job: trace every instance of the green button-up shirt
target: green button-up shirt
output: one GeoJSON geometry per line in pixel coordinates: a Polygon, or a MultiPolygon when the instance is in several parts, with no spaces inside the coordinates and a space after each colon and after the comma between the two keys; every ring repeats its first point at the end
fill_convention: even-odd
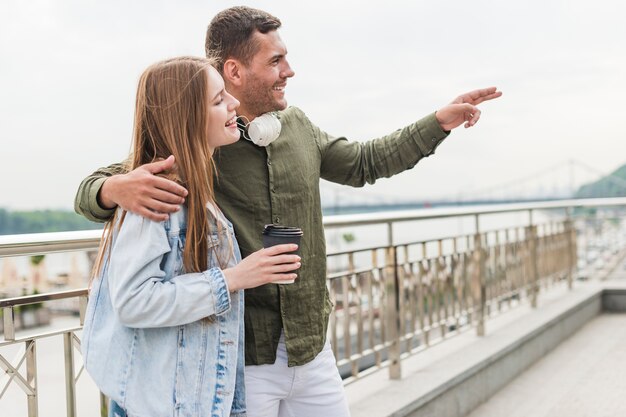
{"type": "MultiPolygon", "coordinates": [[[[291,107],[279,114],[282,127],[280,136],[269,147],[259,147],[244,139],[220,149],[214,154],[219,173],[215,187],[217,203],[234,225],[242,256],[246,256],[262,247],[261,234],[264,225],[270,223],[299,227],[304,231],[300,247],[302,262],[295,284],[283,285],[270,284],[246,290],[245,315],[246,365],[270,364],[275,362],[277,345],[282,328],[284,332],[289,366],[302,365],[312,360],[321,350],[325,341],[329,316],[332,306],[326,285],[326,252],[319,189],[320,178],[337,183],[359,187],[383,177],[389,177],[412,167],[422,158],[431,154],[448,133],[442,130],[433,113],[419,121],[382,138],[363,143],[333,137],[314,126],[300,109],[291,107]]],[[[113,212],[99,208],[96,197],[105,177],[124,170],[122,163],[98,171],[83,181],[77,194],[75,207],[77,212],[93,220],[106,220],[113,212]]]]}

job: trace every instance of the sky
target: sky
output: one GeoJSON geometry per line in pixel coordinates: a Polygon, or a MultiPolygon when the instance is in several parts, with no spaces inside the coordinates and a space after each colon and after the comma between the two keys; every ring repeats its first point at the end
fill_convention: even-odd
{"type": "MultiPolygon", "coordinates": [[[[358,190],[322,182],[323,199],[327,203],[382,202],[483,196],[489,190],[497,196],[521,195],[539,187],[548,192],[574,187],[626,164],[626,46],[626,3],[616,0],[455,1],[328,1],[302,2],[275,0],[244,3],[270,12],[282,19],[281,35],[288,48],[288,58],[297,75],[288,82],[286,93],[289,104],[301,108],[316,125],[331,134],[362,142],[385,135],[435,111],[464,92],[495,85],[504,93],[500,99],[480,105],[483,117],[474,128],[457,128],[432,156],[423,160],[412,170],[358,190]],[[522,178],[534,178],[519,185],[522,178]]],[[[130,148],[135,90],[140,73],[153,62],[176,55],[203,55],[206,25],[218,11],[241,2],[188,0],[184,1],[0,0],[0,208],[17,209],[71,208],[79,182],[97,168],[124,159],[130,148]]]]}

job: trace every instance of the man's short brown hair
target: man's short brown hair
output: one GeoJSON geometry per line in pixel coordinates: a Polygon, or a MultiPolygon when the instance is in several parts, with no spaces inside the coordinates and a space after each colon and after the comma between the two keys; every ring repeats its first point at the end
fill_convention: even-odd
{"type": "Polygon", "coordinates": [[[205,45],[206,56],[216,60],[216,68],[222,74],[224,62],[228,59],[233,58],[239,60],[245,65],[249,64],[258,47],[257,43],[252,40],[253,34],[257,31],[264,34],[277,29],[281,26],[281,20],[264,11],[244,6],[239,6],[226,9],[217,14],[210,23],[207,30],[205,45]]]}

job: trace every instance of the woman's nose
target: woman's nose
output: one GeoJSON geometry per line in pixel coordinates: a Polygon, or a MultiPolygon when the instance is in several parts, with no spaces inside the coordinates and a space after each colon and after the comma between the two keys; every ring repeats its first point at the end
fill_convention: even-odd
{"type": "Polygon", "coordinates": [[[240,104],[240,103],[235,97],[231,96],[231,100],[232,99],[228,106],[228,108],[231,112],[232,111],[238,108],[240,104]]]}

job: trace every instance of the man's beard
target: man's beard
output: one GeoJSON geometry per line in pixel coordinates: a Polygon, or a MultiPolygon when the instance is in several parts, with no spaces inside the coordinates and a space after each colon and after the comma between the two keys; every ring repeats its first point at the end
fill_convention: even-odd
{"type": "Polygon", "coordinates": [[[248,86],[245,91],[246,101],[246,106],[247,110],[256,116],[273,111],[282,110],[286,107],[283,103],[279,103],[275,98],[273,94],[273,85],[271,86],[266,85],[263,81],[253,75],[251,75],[248,80],[248,86]]]}

